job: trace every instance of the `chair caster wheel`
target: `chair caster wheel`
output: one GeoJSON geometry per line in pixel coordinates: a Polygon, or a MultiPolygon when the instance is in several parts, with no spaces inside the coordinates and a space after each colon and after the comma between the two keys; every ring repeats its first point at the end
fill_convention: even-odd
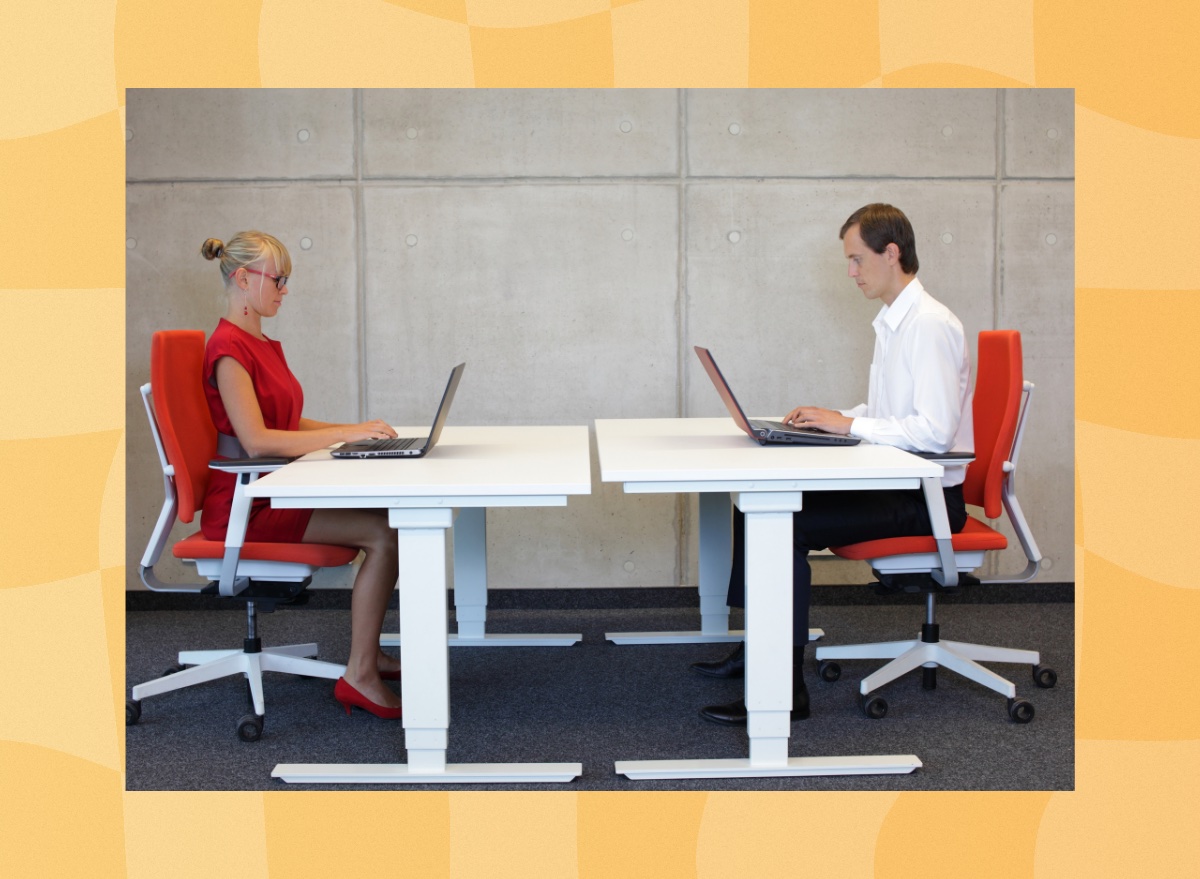
{"type": "Polygon", "coordinates": [[[252,714],[241,717],[238,722],[237,733],[239,739],[244,742],[254,742],[259,740],[262,736],[264,717],[261,715],[252,714]]]}
{"type": "Polygon", "coordinates": [[[866,717],[874,720],[879,720],[886,716],[888,708],[886,701],[878,696],[860,695],[860,705],[863,712],[866,717]]]}
{"type": "Polygon", "coordinates": [[[140,700],[131,699],[127,699],[126,704],[126,725],[129,726],[136,724],[139,720],[141,715],[141,705],[140,700]]]}
{"type": "Polygon", "coordinates": [[[164,677],[175,674],[185,669],[185,666],[178,664],[172,664],[165,669],[159,677],[164,677]]]}
{"type": "Polygon", "coordinates": [[[1033,718],[1035,713],[1033,705],[1024,699],[1017,698],[1008,700],[1008,714],[1013,722],[1021,724],[1029,723],[1033,718]]]}
{"type": "Polygon", "coordinates": [[[1054,687],[1057,682],[1057,673],[1051,668],[1037,665],[1032,668],[1033,679],[1038,687],[1044,689],[1054,687]]]}
{"type": "Polygon", "coordinates": [[[841,667],[837,662],[822,660],[818,662],[818,670],[820,678],[824,681],[829,682],[834,682],[840,679],[841,673],[841,667]]]}

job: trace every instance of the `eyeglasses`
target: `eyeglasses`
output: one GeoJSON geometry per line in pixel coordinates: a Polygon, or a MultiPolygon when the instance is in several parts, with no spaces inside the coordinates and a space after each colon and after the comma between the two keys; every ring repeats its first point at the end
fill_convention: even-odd
{"type": "Polygon", "coordinates": [[[286,286],[289,276],[287,275],[272,275],[268,273],[243,266],[246,271],[254,273],[272,279],[275,283],[277,289],[280,289],[286,286]]]}

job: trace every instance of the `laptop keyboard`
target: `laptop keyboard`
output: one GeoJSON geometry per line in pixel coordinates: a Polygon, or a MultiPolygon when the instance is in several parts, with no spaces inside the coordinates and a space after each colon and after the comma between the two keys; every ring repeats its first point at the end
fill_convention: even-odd
{"type": "Polygon", "coordinates": [[[418,438],[393,438],[395,439],[378,440],[370,447],[372,451],[389,451],[407,449],[411,447],[418,442],[418,438]]]}
{"type": "Polygon", "coordinates": [[[761,420],[756,420],[750,423],[755,427],[764,427],[773,430],[782,431],[792,433],[809,434],[827,436],[832,435],[815,428],[811,428],[789,425],[779,421],[761,420]]]}

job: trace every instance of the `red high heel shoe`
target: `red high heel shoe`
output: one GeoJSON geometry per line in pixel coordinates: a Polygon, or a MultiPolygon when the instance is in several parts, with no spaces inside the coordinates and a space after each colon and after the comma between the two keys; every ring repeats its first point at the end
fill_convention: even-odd
{"type": "Polygon", "coordinates": [[[344,677],[338,679],[335,685],[334,694],[335,699],[345,708],[347,715],[351,713],[352,706],[357,706],[382,719],[401,719],[403,710],[399,707],[393,708],[376,703],[364,695],[346,681],[344,677]]]}

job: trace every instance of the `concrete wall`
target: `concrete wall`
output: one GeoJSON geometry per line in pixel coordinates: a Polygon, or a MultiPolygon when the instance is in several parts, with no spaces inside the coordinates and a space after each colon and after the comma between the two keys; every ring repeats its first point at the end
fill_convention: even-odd
{"type": "MultiPolygon", "coordinates": [[[[428,421],[452,363],[469,363],[450,423],[579,424],[594,418],[721,415],[724,410],[690,350],[697,342],[712,348],[749,412],[776,415],[801,402],[846,408],[865,399],[875,311],[848,278],[837,231],[845,217],[867,201],[888,201],[906,210],[916,229],[922,282],[961,317],[970,338],[988,327],[1023,331],[1027,376],[1038,384],[1022,461],[1019,493],[1049,565],[1044,580],[1073,580],[1073,407],[1074,111],[1071,91],[923,90],[270,91],[130,90],[127,108],[128,555],[130,587],[137,588],[136,564],[161,503],[161,481],[136,387],[148,380],[149,336],[156,328],[213,328],[224,307],[219,271],[197,253],[202,240],[256,227],[279,236],[294,257],[289,298],[266,332],[282,341],[306,393],[306,414],[326,420],[386,419],[397,425],[428,421]]],[[[695,499],[625,494],[597,480],[592,494],[562,509],[489,512],[490,580],[496,588],[693,585],[696,576],[695,499]]],[[[863,564],[820,560],[817,582],[866,582],[863,564]]],[[[319,585],[349,585],[348,573],[325,575],[319,585]]],[[[1000,569],[1020,568],[1020,552],[1010,550],[1000,569]]]]}

